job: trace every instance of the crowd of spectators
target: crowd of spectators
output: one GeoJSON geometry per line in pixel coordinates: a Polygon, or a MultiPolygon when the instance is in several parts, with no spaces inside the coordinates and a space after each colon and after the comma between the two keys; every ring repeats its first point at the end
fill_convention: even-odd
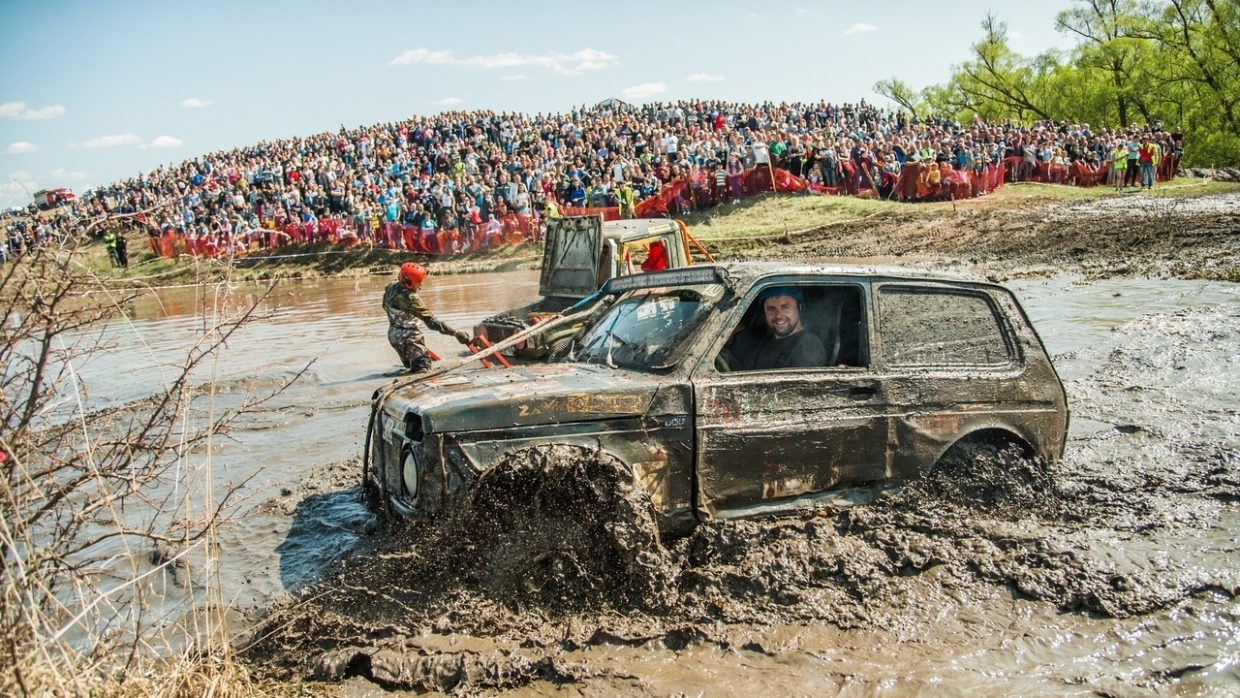
{"type": "MultiPolygon", "coordinates": [[[[906,163],[936,163],[939,167],[978,172],[1020,161],[1007,175],[1014,182],[1047,171],[1058,181],[1068,181],[1073,171],[1098,171],[1115,157],[1117,142],[1152,142],[1163,153],[1180,153],[1182,136],[1159,125],[1095,130],[1089,124],[958,121],[947,119],[920,119],[903,110],[883,109],[870,104],[786,103],[744,104],[697,100],[634,106],[612,101],[555,115],[460,111],[253,145],[209,154],[98,189],[74,204],[77,214],[159,211],[144,220],[155,237],[170,231],[248,245],[256,232],[299,226],[309,241],[345,233],[397,247],[408,246],[409,238],[384,234],[390,227],[416,231],[418,241],[434,240],[442,252],[473,249],[503,242],[496,220],[513,213],[535,220],[571,207],[617,207],[621,215],[632,215],[638,203],[681,176],[710,188],[710,196],[694,198],[690,205],[726,205],[740,198],[740,176],[747,170],[778,167],[813,184],[816,190],[855,193],[871,187],[887,197],[906,163]],[[438,239],[440,231],[459,231],[448,246],[438,239]]],[[[276,238],[260,235],[263,245],[276,238]]]]}
{"type": "Polygon", "coordinates": [[[42,215],[29,218],[6,212],[2,217],[5,227],[4,237],[0,242],[0,261],[5,261],[22,255],[36,245],[45,246],[51,244],[64,245],[71,235],[77,232],[77,219],[73,214],[58,217],[47,215],[42,215]]]}

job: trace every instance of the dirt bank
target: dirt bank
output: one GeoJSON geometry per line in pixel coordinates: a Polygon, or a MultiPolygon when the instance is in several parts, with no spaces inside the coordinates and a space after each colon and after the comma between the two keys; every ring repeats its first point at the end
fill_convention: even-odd
{"type": "MultiPolygon", "coordinates": [[[[1077,622],[1137,620],[1152,637],[1155,614],[1189,614],[1202,640],[1194,659],[1181,659],[1165,645],[1113,664],[1093,653],[1073,664],[1059,648],[1048,657],[1032,649],[1013,650],[951,685],[1007,693],[1060,695],[1087,676],[1155,695],[1192,681],[1234,681],[1236,668],[1220,657],[1233,649],[1206,631],[1216,622],[1234,639],[1240,578],[1234,534],[1240,497],[1240,436],[1233,396],[1240,379],[1233,339],[1240,335],[1240,310],[1227,303],[1141,318],[1118,327],[1111,342],[1055,358],[1067,381],[1075,426],[1064,461],[1053,470],[1053,485],[1031,496],[977,503],[926,484],[890,492],[873,505],[842,509],[824,508],[799,517],[705,524],[685,538],[627,550],[611,549],[626,577],[578,575],[572,554],[543,557],[544,568],[523,587],[497,567],[510,558],[494,556],[496,532],[509,526],[503,503],[485,497],[447,526],[411,525],[393,534],[378,532],[316,585],[268,611],[244,653],[259,675],[286,680],[347,681],[336,689],[372,685],[412,691],[489,692],[524,686],[573,684],[582,693],[640,692],[665,674],[642,657],[666,660],[708,648],[705,671],[774,656],[785,669],[835,647],[881,636],[929,644],[963,643],[966,652],[980,653],[979,640],[957,626],[973,617],[1007,638],[1014,623],[1044,605],[1077,622]],[[790,644],[778,634],[793,632],[812,635],[790,644]],[[1031,684],[1028,662],[1040,668],[1031,684]],[[825,627],[843,635],[819,637],[825,627]]],[[[851,683],[882,686],[882,673],[864,661],[837,667],[836,693],[851,683]]],[[[612,508],[625,541],[650,531],[635,507],[612,508]]],[[[771,694],[800,691],[807,676],[788,669],[763,676],[771,694]]],[[[559,503],[567,517],[589,515],[572,504],[591,500],[580,491],[559,503]]],[[[348,482],[356,462],[335,467],[335,482],[348,482]]]]}
{"type": "Polygon", "coordinates": [[[1145,275],[1240,280],[1240,193],[1193,197],[1158,197],[1136,194],[1074,202],[1038,197],[1034,191],[1028,200],[1012,199],[1000,206],[983,198],[960,203],[954,210],[940,206],[913,219],[881,213],[856,221],[829,225],[767,238],[714,243],[721,257],[795,259],[829,257],[901,257],[911,264],[939,266],[968,266],[1000,279],[1078,272],[1086,276],[1145,275]]]}

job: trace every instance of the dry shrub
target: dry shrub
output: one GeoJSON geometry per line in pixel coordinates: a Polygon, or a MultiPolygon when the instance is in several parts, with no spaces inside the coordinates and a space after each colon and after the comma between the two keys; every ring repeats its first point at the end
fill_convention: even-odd
{"type": "Polygon", "coordinates": [[[224,486],[215,481],[211,468],[212,444],[238,416],[284,390],[288,382],[263,397],[248,395],[228,411],[215,406],[212,383],[200,381],[230,337],[256,318],[266,293],[238,312],[227,313],[228,282],[204,290],[215,297],[215,312],[204,317],[206,330],[187,348],[179,366],[164,367],[164,389],[128,404],[113,405],[94,401],[78,370],[116,350],[113,338],[131,294],[110,290],[83,262],[87,236],[79,234],[62,246],[37,247],[0,271],[0,519],[0,695],[253,695],[253,687],[231,658],[224,614],[227,609],[214,575],[216,527],[232,512],[241,483],[224,486]],[[172,627],[150,609],[148,586],[153,575],[189,575],[189,600],[172,627]]]}

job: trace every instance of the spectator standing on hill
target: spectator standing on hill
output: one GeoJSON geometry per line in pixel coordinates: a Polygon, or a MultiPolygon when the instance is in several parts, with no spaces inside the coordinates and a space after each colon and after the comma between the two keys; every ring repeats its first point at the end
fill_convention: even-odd
{"type": "Polygon", "coordinates": [[[118,242],[118,236],[115,230],[108,230],[103,237],[104,244],[112,266],[118,269],[121,265],[117,250],[118,242]]]}
{"type": "Polygon", "coordinates": [[[1130,186],[1136,186],[1139,175],[1139,165],[1140,143],[1137,139],[1134,123],[1134,128],[1129,130],[1126,143],[1126,159],[1127,161],[1125,169],[1126,174],[1125,187],[1130,186]]]}
{"type": "Polygon", "coordinates": [[[734,152],[729,155],[727,165],[725,170],[728,184],[731,194],[733,204],[738,204],[742,193],[742,182],[744,170],[744,166],[738,154],[734,152]]]}
{"type": "Polygon", "coordinates": [[[1160,147],[1153,140],[1148,132],[1144,136],[1139,152],[1139,159],[1141,171],[1141,185],[1143,190],[1151,190],[1154,186],[1156,169],[1160,160],[1160,147]]]}
{"type": "Polygon", "coordinates": [[[1121,192],[1125,187],[1128,163],[1127,156],[1127,149],[1124,141],[1121,139],[1116,141],[1115,147],[1111,154],[1116,192],[1121,192]]]}

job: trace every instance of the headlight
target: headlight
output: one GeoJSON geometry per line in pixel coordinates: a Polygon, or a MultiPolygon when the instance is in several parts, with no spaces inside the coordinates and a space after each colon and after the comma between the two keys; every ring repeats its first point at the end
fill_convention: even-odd
{"type": "Polygon", "coordinates": [[[420,464],[418,456],[412,448],[405,451],[402,463],[402,479],[409,501],[413,502],[417,499],[420,482],[420,464]]]}

